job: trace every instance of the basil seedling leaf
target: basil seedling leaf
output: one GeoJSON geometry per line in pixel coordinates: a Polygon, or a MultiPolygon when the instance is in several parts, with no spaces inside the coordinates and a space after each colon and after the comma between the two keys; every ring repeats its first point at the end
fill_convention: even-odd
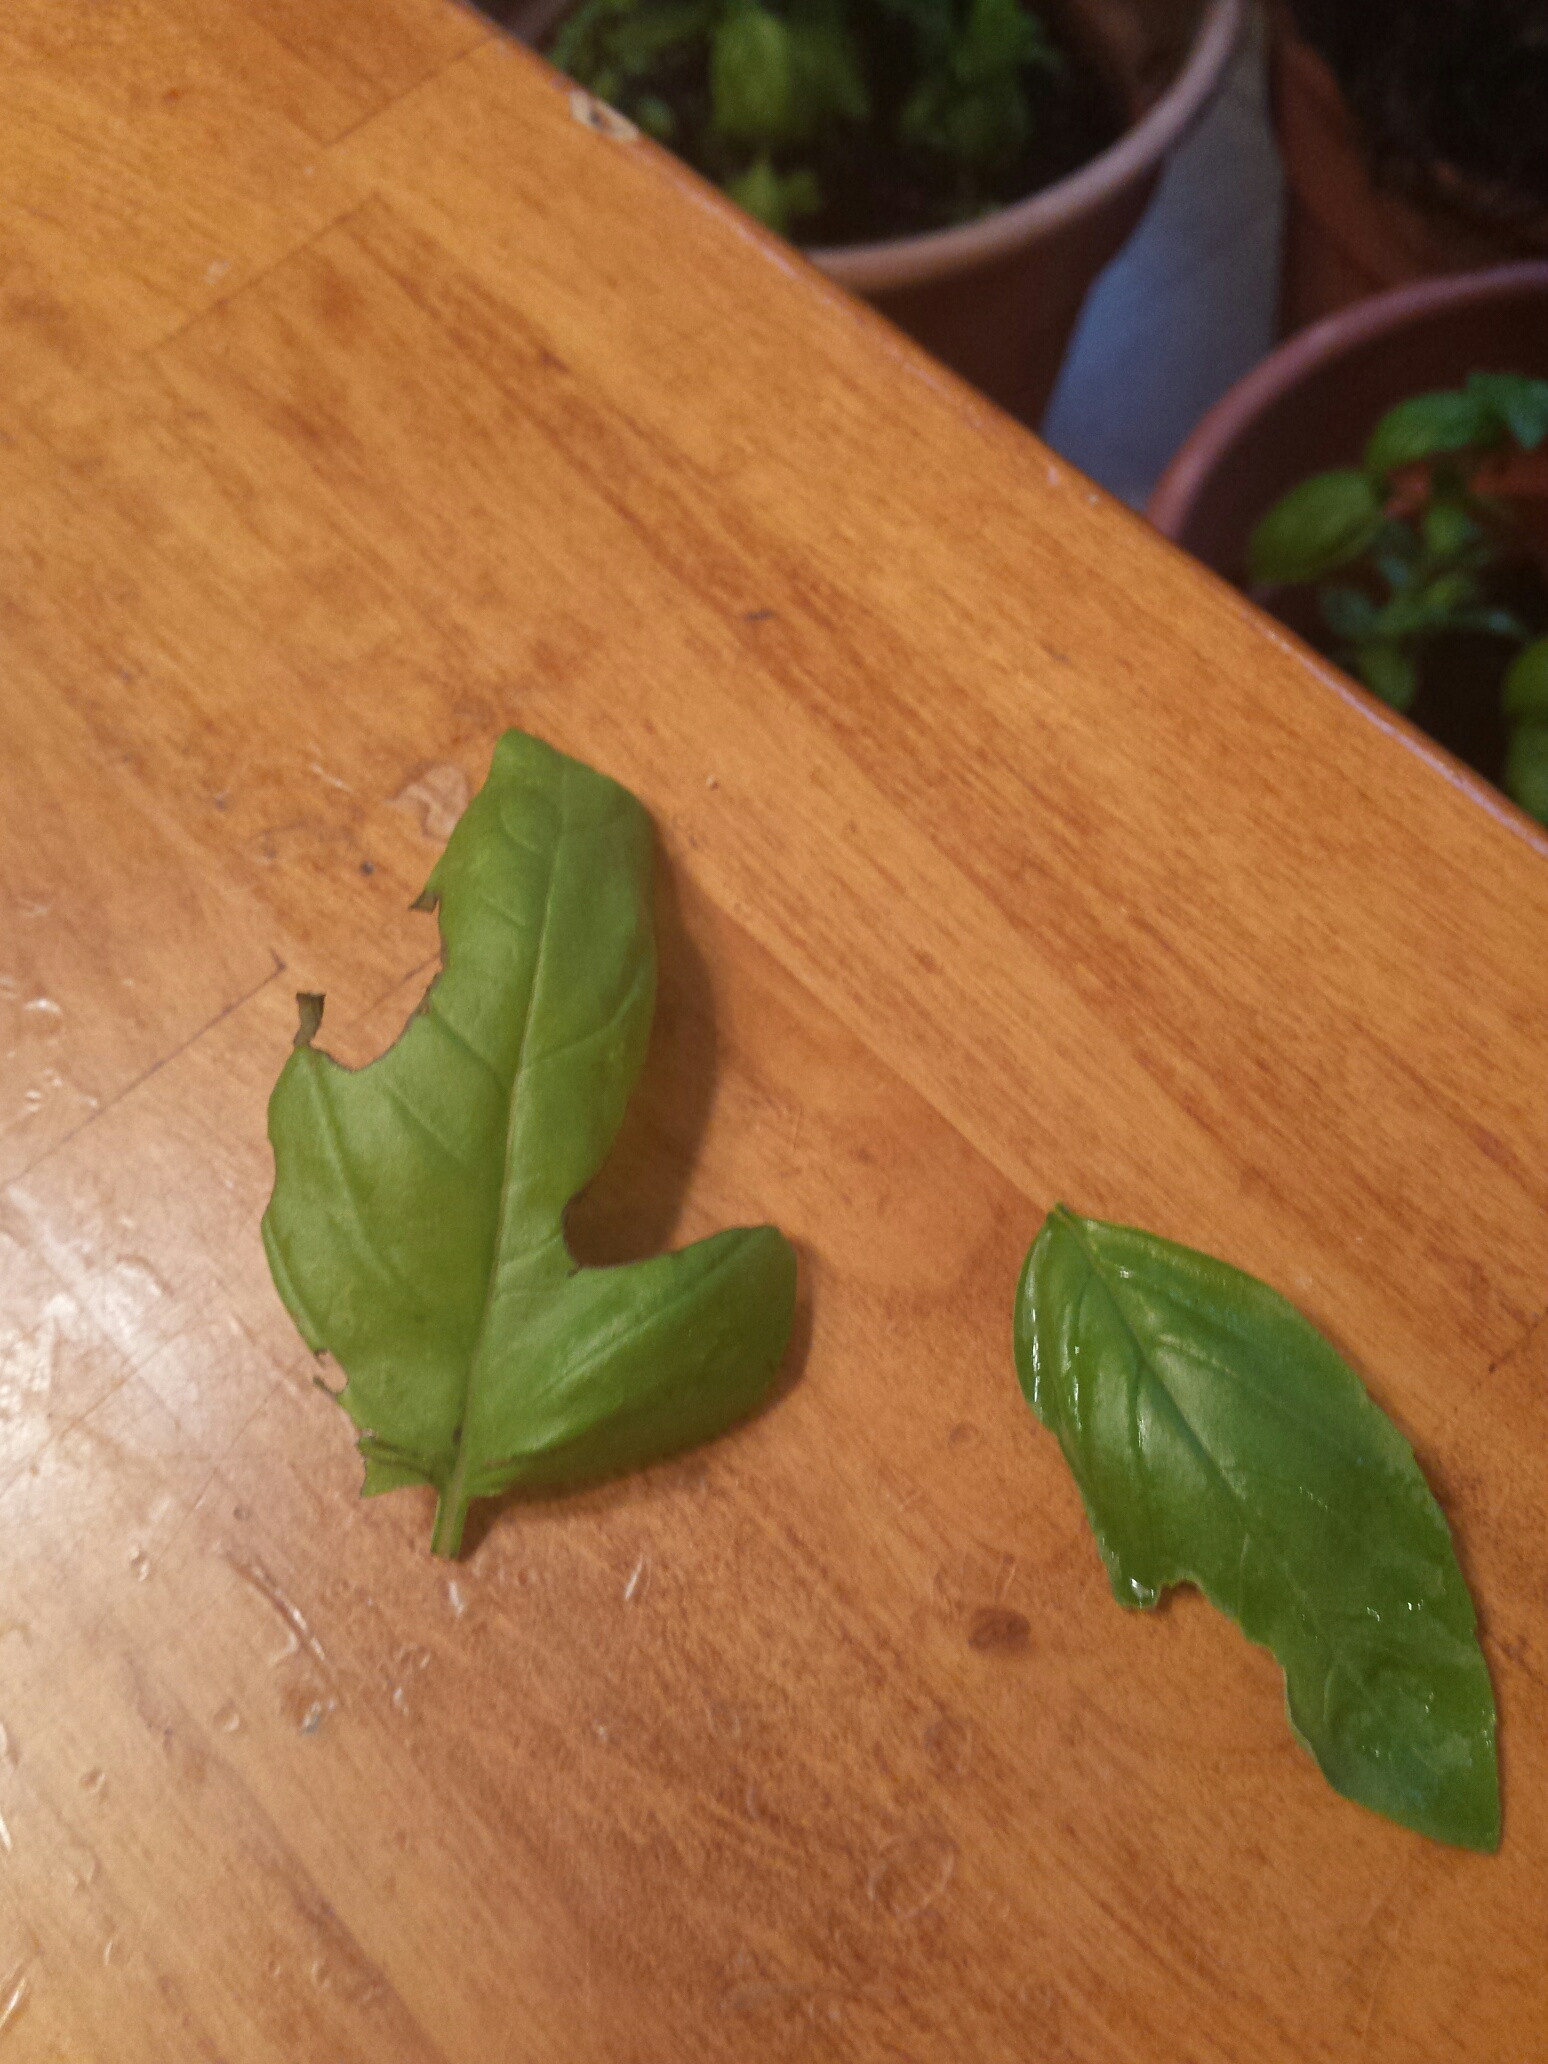
{"type": "Polygon", "coordinates": [[[1059,1440],[1079,1488],[1117,1599],[1128,1607],[1153,1607],[1166,1587],[1191,1580],[1282,1663],[1290,1722],[1335,1789],[1424,1834],[1473,1848],[1495,1849],[1500,1831],[1493,1699],[1471,1603],[1445,1524],[1407,1444],[1331,1346],[1284,1298],[1246,1273],[1145,1232],[1080,1218],[1056,1206],[1030,1250],[1017,1295],[1014,1348],[1026,1398],[1059,1440]]]}
{"type": "Polygon", "coordinates": [[[726,14],[716,28],[711,50],[710,81],[714,127],[724,137],[757,145],[772,146],[796,142],[808,131],[807,110],[801,105],[794,39],[789,25],[771,10],[754,4],[726,14]]]}
{"type": "Polygon", "coordinates": [[[1447,390],[1412,396],[1398,403],[1379,419],[1364,452],[1364,465],[1372,475],[1381,478],[1400,467],[1473,446],[1487,446],[1501,441],[1505,427],[1486,395],[1475,390],[1447,390]]]}
{"type": "Polygon", "coordinates": [[[785,1350],[793,1314],[795,1259],[774,1227],[728,1230],[672,1255],[615,1268],[578,1268],[565,1244],[563,1213],[606,1156],[643,1060],[653,1008],[656,965],[650,910],[652,835],[645,809],[618,784],[514,730],[498,742],[488,780],[457,826],[421,900],[440,909],[444,968],[395,1046],[356,1072],[313,1047],[321,999],[302,999],[302,1029],[269,1102],[277,1182],[262,1228],[276,1286],[311,1349],[331,1352],[348,1379],[339,1399],[360,1427],[367,1494],[421,1481],[439,1492],[432,1550],[457,1554],[469,1501],[519,1485],[555,1486],[631,1468],[718,1433],[758,1404],[785,1350]]]}
{"type": "Polygon", "coordinates": [[[1249,570],[1253,580],[1268,583],[1293,583],[1314,580],[1358,557],[1383,530],[1385,519],[1381,500],[1369,476],[1356,469],[1341,469],[1312,477],[1289,491],[1258,523],[1248,543],[1249,570]]]}
{"type": "Polygon", "coordinates": [[[727,181],[724,190],[730,199],[778,235],[789,235],[796,219],[819,212],[822,205],[821,189],[811,169],[800,167],[787,174],[780,174],[765,153],[741,174],[727,181]]]}
{"type": "Polygon", "coordinates": [[[1461,502],[1436,500],[1425,510],[1422,520],[1423,540],[1426,552],[1435,560],[1453,559],[1478,543],[1484,534],[1465,506],[1461,502]]]}

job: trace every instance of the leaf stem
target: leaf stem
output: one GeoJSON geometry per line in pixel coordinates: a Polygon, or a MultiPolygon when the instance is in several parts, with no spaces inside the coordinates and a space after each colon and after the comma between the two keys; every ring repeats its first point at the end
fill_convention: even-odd
{"type": "Polygon", "coordinates": [[[431,1554],[453,1560],[459,1556],[469,1500],[465,1487],[466,1446],[459,1453],[457,1466],[450,1484],[439,1495],[431,1542],[431,1554]]]}

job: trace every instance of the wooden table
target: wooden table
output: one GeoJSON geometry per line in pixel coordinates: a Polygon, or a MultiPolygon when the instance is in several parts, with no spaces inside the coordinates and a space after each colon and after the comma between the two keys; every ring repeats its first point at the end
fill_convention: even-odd
{"type": "Polygon", "coordinates": [[[838,2059],[944,2064],[1543,2060],[1548,2045],[1548,849],[1523,821],[649,147],[617,134],[476,16],[435,0],[11,0],[3,19],[0,578],[5,750],[0,818],[0,1484],[0,2058],[109,2064],[838,2059]],[[663,993],[647,1075],[615,1158],[577,1218],[585,1254],[629,1257],[734,1221],[772,1216],[799,1242],[804,1293],[789,1384],[763,1417],[705,1452],[597,1492],[503,1511],[459,1567],[429,1559],[425,1498],[360,1500],[351,1438],[270,1287],[256,1229],[271,1179],[264,1109],[305,989],[326,989],[333,1049],[363,1060],[396,1032],[434,965],[434,923],[407,908],[499,732],[518,723],[639,791],[661,829],[663,993]],[[1214,1250],[1274,1281],[1340,1342],[1418,1447],[1478,1595],[1502,1718],[1505,1838],[1497,1859],[1442,1850],[1335,1797],[1287,1733],[1275,1665],[1191,1594],[1142,1619],[1112,1605],[1070,1478],[1014,1385],[1008,1324],[1019,1259],[1058,1196],[1214,1250]]]}

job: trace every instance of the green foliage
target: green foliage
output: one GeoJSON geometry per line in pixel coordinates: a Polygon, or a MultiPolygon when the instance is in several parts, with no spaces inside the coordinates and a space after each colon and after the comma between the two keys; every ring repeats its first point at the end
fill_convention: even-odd
{"type": "Polygon", "coordinates": [[[1035,67],[1058,73],[1064,61],[1050,43],[1042,23],[1016,0],[971,0],[959,33],[939,38],[933,56],[902,105],[899,116],[900,132],[908,141],[968,168],[992,169],[1015,159],[1026,147],[1031,131],[1031,111],[1024,82],[1026,73],[1035,67]]]}
{"type": "Polygon", "coordinates": [[[1398,711],[1407,711],[1412,705],[1418,689],[1418,669],[1414,658],[1397,644],[1375,635],[1358,639],[1352,647],[1353,665],[1360,679],[1377,697],[1398,711]]]}
{"type": "Polygon", "coordinates": [[[1464,390],[1432,393],[1408,398],[1389,410],[1378,423],[1365,449],[1364,462],[1367,472],[1379,479],[1399,468],[1472,446],[1485,446],[1498,440],[1501,431],[1494,413],[1479,396],[1464,390]]]}
{"type": "Polygon", "coordinates": [[[824,205],[812,157],[823,142],[844,129],[880,131],[954,174],[963,218],[989,205],[987,180],[1017,161],[1034,133],[1029,81],[1065,67],[1038,17],[1020,0],[582,0],[554,35],[548,52],[557,65],[636,121],[644,131],[683,150],[743,206],[780,232],[824,205]],[[678,110],[698,97],[706,106],[702,136],[687,135],[678,110]],[[887,89],[880,95],[870,73],[880,69],[887,89]]]}
{"type": "Polygon", "coordinates": [[[1312,477],[1291,490],[1258,524],[1249,542],[1249,566],[1253,580],[1295,584],[1315,579],[1352,561],[1373,542],[1384,522],[1381,498],[1371,480],[1360,470],[1344,469],[1312,477]]]}
{"type": "Polygon", "coordinates": [[[711,52],[710,82],[715,124],[724,137],[766,146],[801,141],[810,133],[816,110],[803,104],[798,92],[791,30],[780,16],[761,6],[745,6],[723,15],[715,30],[711,52]]]}
{"type": "Polygon", "coordinates": [[[1468,391],[1488,406],[1503,432],[1524,450],[1535,450],[1548,435],[1548,381],[1507,373],[1474,373],[1467,382],[1468,391]]]}
{"type": "Polygon", "coordinates": [[[1541,822],[1548,824],[1548,721],[1534,719],[1520,723],[1513,731],[1507,752],[1504,775],[1504,786],[1513,799],[1541,822]]]}
{"type": "Polygon", "coordinates": [[[554,63],[602,98],[619,106],[651,134],[657,133],[652,120],[640,118],[639,99],[657,97],[637,92],[638,83],[652,76],[664,60],[704,39],[717,14],[717,0],[656,0],[656,4],[642,5],[640,0],[583,0],[558,27],[549,49],[554,63]]]}
{"type": "Polygon", "coordinates": [[[710,55],[710,85],[714,127],[723,138],[768,149],[806,143],[827,118],[860,121],[868,114],[868,100],[856,53],[841,21],[832,16],[800,14],[789,20],[759,4],[732,5],[721,17],[713,33],[710,55]]]}
{"type": "Polygon", "coordinates": [[[1531,814],[1548,825],[1548,637],[1540,637],[1522,649],[1506,675],[1503,698],[1506,714],[1514,723],[1503,776],[1507,792],[1531,814]]]}
{"type": "Polygon", "coordinates": [[[1276,1291],[1219,1261],[1137,1230],[1079,1218],[1056,1206],[1027,1256],[1014,1312],[1017,1371],[1030,1405],[1061,1441],[1119,1603],[1152,1609],[1168,1586],[1191,1581],[1282,1664],[1290,1723],[1336,1790],[1430,1837],[1489,1851],[1500,1839],[1494,1703],[1471,1602],[1442,1516],[1405,1441],[1329,1343],[1276,1291]]]}
{"type": "Polygon", "coordinates": [[[1513,661],[1505,677],[1502,700],[1506,715],[1516,719],[1548,722],[1548,637],[1540,637],[1525,646],[1513,661]]]}
{"type": "MultiPolygon", "coordinates": [[[[1366,586],[1321,585],[1317,596],[1324,622],[1342,647],[1340,656],[1375,694],[1399,711],[1410,708],[1417,692],[1426,645],[1439,634],[1471,630],[1520,646],[1531,632],[1512,612],[1489,603],[1484,577],[1505,558],[1511,544],[1509,507],[1474,484],[1480,462],[1511,444],[1530,451],[1548,438],[1548,381],[1501,373],[1476,374],[1460,389],[1410,397],[1384,414],[1368,441],[1363,467],[1333,470],[1298,483],[1260,520],[1249,541],[1248,562],[1252,579],[1271,585],[1304,585],[1346,568],[1365,575],[1366,586]]],[[[1516,732],[1509,748],[1504,786],[1524,807],[1548,823],[1538,744],[1516,732]]],[[[1503,707],[1513,725],[1548,720],[1507,687],[1503,707]]],[[[1513,668],[1507,680],[1528,679],[1513,668]]]]}
{"type": "Polygon", "coordinates": [[[1379,479],[1401,468],[1465,450],[1485,451],[1512,439],[1524,449],[1534,449],[1548,433],[1548,382],[1514,374],[1474,373],[1460,390],[1444,390],[1407,398],[1390,409],[1379,421],[1364,452],[1364,467],[1379,479]]]}
{"type": "Polygon", "coordinates": [[[743,173],[726,183],[729,197],[776,234],[788,236],[796,220],[819,212],[822,197],[815,177],[809,170],[799,169],[784,175],[776,170],[770,158],[763,155],[743,173]]]}
{"type": "Polygon", "coordinates": [[[645,1053],[654,1000],[650,823],[638,801],[611,781],[514,730],[498,744],[488,780],[459,823],[425,890],[424,907],[439,906],[444,968],[397,1043],[372,1064],[352,1072],[312,1046],[322,999],[302,999],[302,1029],[269,1102],[277,1182],[262,1228],[275,1284],[310,1348],[331,1353],[348,1380],[339,1400],[359,1425],[367,1494],[424,1482],[439,1492],[432,1550],[457,1554],[469,1501],[520,1486],[556,1486],[635,1467],[716,1434],[757,1406],[784,1352],[793,1313],[795,1256],[773,1226],[723,1232],[671,1255],[614,1268],[577,1268],[564,1239],[565,1208],[595,1174],[617,1130],[645,1053]]]}

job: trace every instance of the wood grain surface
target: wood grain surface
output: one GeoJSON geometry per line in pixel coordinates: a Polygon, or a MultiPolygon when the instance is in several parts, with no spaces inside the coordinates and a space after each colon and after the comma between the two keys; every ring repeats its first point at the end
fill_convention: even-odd
{"type": "Polygon", "coordinates": [[[603,132],[537,62],[439,0],[11,0],[0,23],[0,707],[0,2063],[661,2064],[720,2059],[1119,2064],[1543,2064],[1548,2046],[1548,845],[1516,815],[645,144],[603,132]],[[326,1044],[361,1061],[394,1036],[435,967],[435,924],[407,907],[504,726],[521,724],[633,786],[660,827],[663,991],[647,1074],[616,1154],[575,1219],[586,1256],[629,1257],[733,1221],[776,1218],[802,1255],[799,1334],[776,1402],[714,1447],[609,1488],[483,1514],[461,1566],[428,1558],[428,1498],[360,1499],[353,1445],[268,1282],[257,1229],[271,1179],[264,1110],[303,988],[327,991],[326,1044]],[[1418,1448],[1475,1588],[1500,1707],[1506,1833],[1496,1859],[1444,1851],[1337,1798],[1287,1732],[1275,1665],[1190,1593],[1141,1618],[1113,1605],[1071,1481],[1016,1391],[1008,1341],[1018,1263],[1055,1198],[1213,1250],[1279,1286],[1341,1345],[1418,1448]]]}

